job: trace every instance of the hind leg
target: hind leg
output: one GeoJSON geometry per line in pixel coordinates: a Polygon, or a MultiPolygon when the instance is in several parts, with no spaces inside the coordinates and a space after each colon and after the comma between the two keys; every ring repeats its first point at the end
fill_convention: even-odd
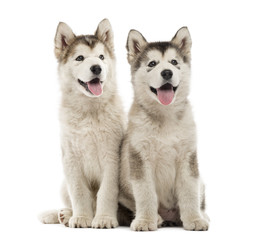
{"type": "Polygon", "coordinates": [[[60,209],[58,212],[58,219],[59,223],[65,225],[67,227],[69,227],[69,221],[73,214],[72,209],[70,208],[62,208],[64,209],[60,209]]]}
{"type": "Polygon", "coordinates": [[[61,187],[61,197],[64,204],[66,208],[63,208],[58,211],[58,219],[59,223],[65,225],[67,228],[69,225],[69,220],[72,216],[73,214],[72,207],[68,191],[66,181],[64,180],[61,187]]]}
{"type": "Polygon", "coordinates": [[[67,208],[64,208],[60,210],[52,210],[41,213],[38,217],[39,221],[40,221],[45,224],[56,224],[60,223],[66,225],[66,221],[68,221],[72,216],[72,208],[70,199],[66,184],[66,183],[64,180],[61,187],[61,197],[64,204],[67,208]]]}
{"type": "Polygon", "coordinates": [[[200,190],[200,208],[202,217],[209,223],[210,222],[210,218],[208,216],[205,212],[206,207],[205,192],[205,187],[201,179],[200,190]]]}
{"type": "Polygon", "coordinates": [[[63,202],[65,207],[68,208],[72,209],[72,206],[70,198],[67,187],[66,181],[64,180],[61,187],[61,198],[63,202]]]}

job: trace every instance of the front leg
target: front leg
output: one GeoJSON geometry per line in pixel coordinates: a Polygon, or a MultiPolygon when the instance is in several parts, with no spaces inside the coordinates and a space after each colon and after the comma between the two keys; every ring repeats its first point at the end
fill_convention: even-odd
{"type": "Polygon", "coordinates": [[[130,174],[132,185],[135,202],[136,207],[136,211],[135,218],[131,224],[131,229],[135,231],[148,231],[157,230],[158,222],[158,207],[157,196],[153,179],[152,170],[150,164],[146,159],[142,157],[141,153],[131,146],[129,150],[130,174]]]}
{"type": "Polygon", "coordinates": [[[119,160],[117,156],[116,158],[107,161],[104,167],[103,177],[101,183],[100,188],[97,195],[96,213],[92,223],[92,228],[113,228],[118,226],[117,216],[118,198],[118,174],[119,168],[118,164],[119,160]]]}
{"type": "Polygon", "coordinates": [[[69,220],[69,227],[76,228],[84,228],[91,227],[91,223],[93,218],[93,202],[89,188],[86,180],[79,164],[80,161],[74,157],[70,157],[67,159],[63,159],[64,165],[64,170],[69,194],[72,205],[73,215],[69,220]]]}
{"type": "Polygon", "coordinates": [[[187,230],[204,231],[208,230],[208,220],[204,219],[200,212],[200,181],[198,168],[197,161],[197,155],[195,150],[194,152],[186,154],[186,156],[178,162],[178,168],[176,186],[178,198],[178,202],[180,210],[181,220],[183,223],[183,227],[187,230]]]}

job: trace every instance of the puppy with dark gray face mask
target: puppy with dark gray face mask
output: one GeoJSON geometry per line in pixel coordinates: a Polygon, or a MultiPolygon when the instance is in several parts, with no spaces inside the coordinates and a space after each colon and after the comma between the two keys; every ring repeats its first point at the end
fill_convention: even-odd
{"type": "Polygon", "coordinates": [[[205,201],[204,186],[199,175],[197,155],[196,128],[188,99],[190,80],[191,38],[187,28],[183,27],[176,34],[171,41],[163,42],[152,42],[148,43],[141,33],[135,30],[130,31],[127,42],[128,60],[131,66],[132,82],[134,90],[134,101],[130,110],[128,128],[123,141],[121,157],[120,192],[119,203],[136,214],[131,224],[131,229],[137,231],[155,230],[164,221],[176,225],[183,225],[184,229],[189,230],[204,231],[209,229],[209,219],[205,212],[205,201]]]}

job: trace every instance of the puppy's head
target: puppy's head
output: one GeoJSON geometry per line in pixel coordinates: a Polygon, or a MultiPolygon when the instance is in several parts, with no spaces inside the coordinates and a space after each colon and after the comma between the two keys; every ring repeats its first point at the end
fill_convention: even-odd
{"type": "Polygon", "coordinates": [[[59,62],[59,73],[61,77],[62,85],[67,88],[77,89],[87,96],[90,97],[98,97],[102,95],[105,84],[110,75],[114,58],[113,39],[113,34],[111,26],[108,20],[106,19],[100,22],[94,35],[84,35],[76,36],[68,25],[62,22],[59,23],[55,38],[55,55],[59,62]]]}
{"type": "Polygon", "coordinates": [[[130,63],[132,71],[132,80],[136,97],[143,101],[153,100],[153,99],[163,105],[167,105],[172,104],[179,95],[181,97],[187,94],[188,90],[188,84],[190,68],[190,59],[191,55],[190,51],[191,47],[191,40],[189,32],[187,28],[183,26],[176,34],[171,41],[165,42],[154,42],[148,43],[141,33],[135,30],[131,30],[128,36],[127,44],[128,56],[128,62],[130,63]]]}

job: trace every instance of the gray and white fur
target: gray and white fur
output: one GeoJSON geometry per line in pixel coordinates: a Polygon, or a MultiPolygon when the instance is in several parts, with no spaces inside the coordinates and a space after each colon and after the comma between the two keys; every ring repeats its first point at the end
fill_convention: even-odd
{"type": "Polygon", "coordinates": [[[209,219],[205,212],[205,205],[204,186],[199,175],[197,155],[196,128],[190,104],[188,99],[190,80],[191,38],[187,28],[183,26],[169,42],[154,42],[148,43],[141,33],[135,30],[130,31],[127,42],[128,60],[131,66],[132,82],[134,90],[134,100],[129,113],[128,128],[123,141],[121,153],[120,192],[119,203],[133,212],[135,216],[131,224],[131,229],[137,231],[156,230],[164,221],[176,225],[182,225],[187,230],[208,230],[209,219]]]}
{"type": "Polygon", "coordinates": [[[117,217],[118,199],[118,176],[120,159],[119,155],[121,141],[123,137],[124,121],[122,105],[117,92],[115,73],[115,63],[112,28],[108,20],[104,19],[100,22],[94,35],[86,35],[76,36],[67,24],[61,22],[58,26],[55,38],[55,54],[59,63],[58,71],[62,95],[60,111],[62,157],[65,179],[62,189],[62,198],[67,208],[51,211],[41,214],[40,219],[43,223],[61,223],[73,228],[84,228],[88,227],[101,228],[112,228],[118,225],[117,217]]]}

